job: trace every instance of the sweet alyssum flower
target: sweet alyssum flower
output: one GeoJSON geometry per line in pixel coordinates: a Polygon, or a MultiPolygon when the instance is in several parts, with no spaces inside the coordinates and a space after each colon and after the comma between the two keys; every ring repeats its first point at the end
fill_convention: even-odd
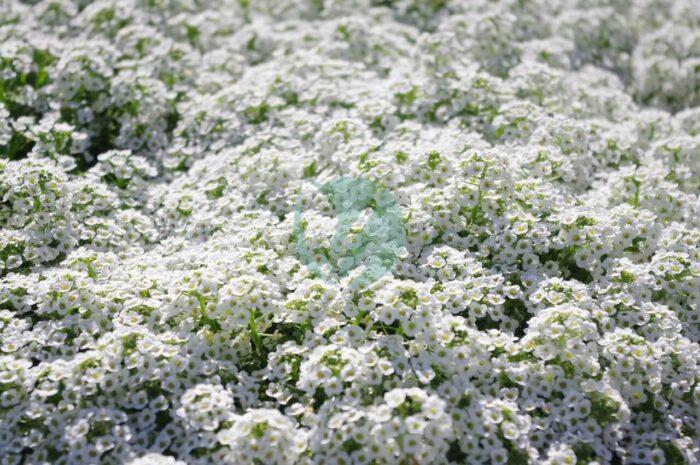
{"type": "Polygon", "coordinates": [[[698,402],[700,398],[700,163],[699,8],[694,0],[562,1],[371,0],[33,1],[0,1],[0,464],[163,464],[414,465],[423,464],[692,465],[698,463],[698,402]]]}

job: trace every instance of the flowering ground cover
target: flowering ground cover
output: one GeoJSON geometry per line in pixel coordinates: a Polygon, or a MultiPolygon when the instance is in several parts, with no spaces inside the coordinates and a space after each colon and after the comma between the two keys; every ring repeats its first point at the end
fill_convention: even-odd
{"type": "Polygon", "coordinates": [[[0,464],[263,465],[427,465],[431,464],[692,465],[699,463],[700,331],[700,8],[695,0],[0,0],[0,464]]]}

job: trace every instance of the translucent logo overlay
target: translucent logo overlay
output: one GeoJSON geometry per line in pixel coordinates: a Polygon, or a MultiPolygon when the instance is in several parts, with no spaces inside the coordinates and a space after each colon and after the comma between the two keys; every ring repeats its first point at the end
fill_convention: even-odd
{"type": "Polygon", "coordinates": [[[306,235],[307,224],[302,218],[300,201],[295,209],[294,236],[297,255],[302,262],[324,280],[335,282],[346,276],[352,276],[349,285],[353,287],[365,287],[379,279],[383,275],[390,271],[406,246],[406,235],[400,209],[391,191],[363,178],[339,178],[316,187],[326,196],[333,207],[337,223],[329,246],[312,246],[306,235]]]}

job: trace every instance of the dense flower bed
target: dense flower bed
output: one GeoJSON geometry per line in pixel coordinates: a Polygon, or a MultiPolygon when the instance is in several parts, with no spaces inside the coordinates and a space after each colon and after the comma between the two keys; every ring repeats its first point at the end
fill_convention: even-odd
{"type": "Polygon", "coordinates": [[[0,464],[216,464],[421,465],[426,464],[671,465],[698,464],[700,375],[700,9],[694,0],[0,0],[0,464]],[[356,210],[338,200],[345,179],[375,190],[356,210]],[[376,272],[368,273],[368,255],[382,255],[376,272]]]}

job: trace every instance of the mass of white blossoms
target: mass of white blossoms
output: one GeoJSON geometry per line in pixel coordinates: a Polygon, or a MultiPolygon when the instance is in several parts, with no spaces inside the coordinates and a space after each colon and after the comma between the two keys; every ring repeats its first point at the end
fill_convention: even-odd
{"type": "Polygon", "coordinates": [[[0,465],[697,465],[700,457],[700,4],[689,0],[0,0],[0,465]],[[350,184],[382,193],[386,201],[367,197],[348,213],[337,199],[350,184]],[[392,214],[376,214],[385,202],[392,214]]]}

